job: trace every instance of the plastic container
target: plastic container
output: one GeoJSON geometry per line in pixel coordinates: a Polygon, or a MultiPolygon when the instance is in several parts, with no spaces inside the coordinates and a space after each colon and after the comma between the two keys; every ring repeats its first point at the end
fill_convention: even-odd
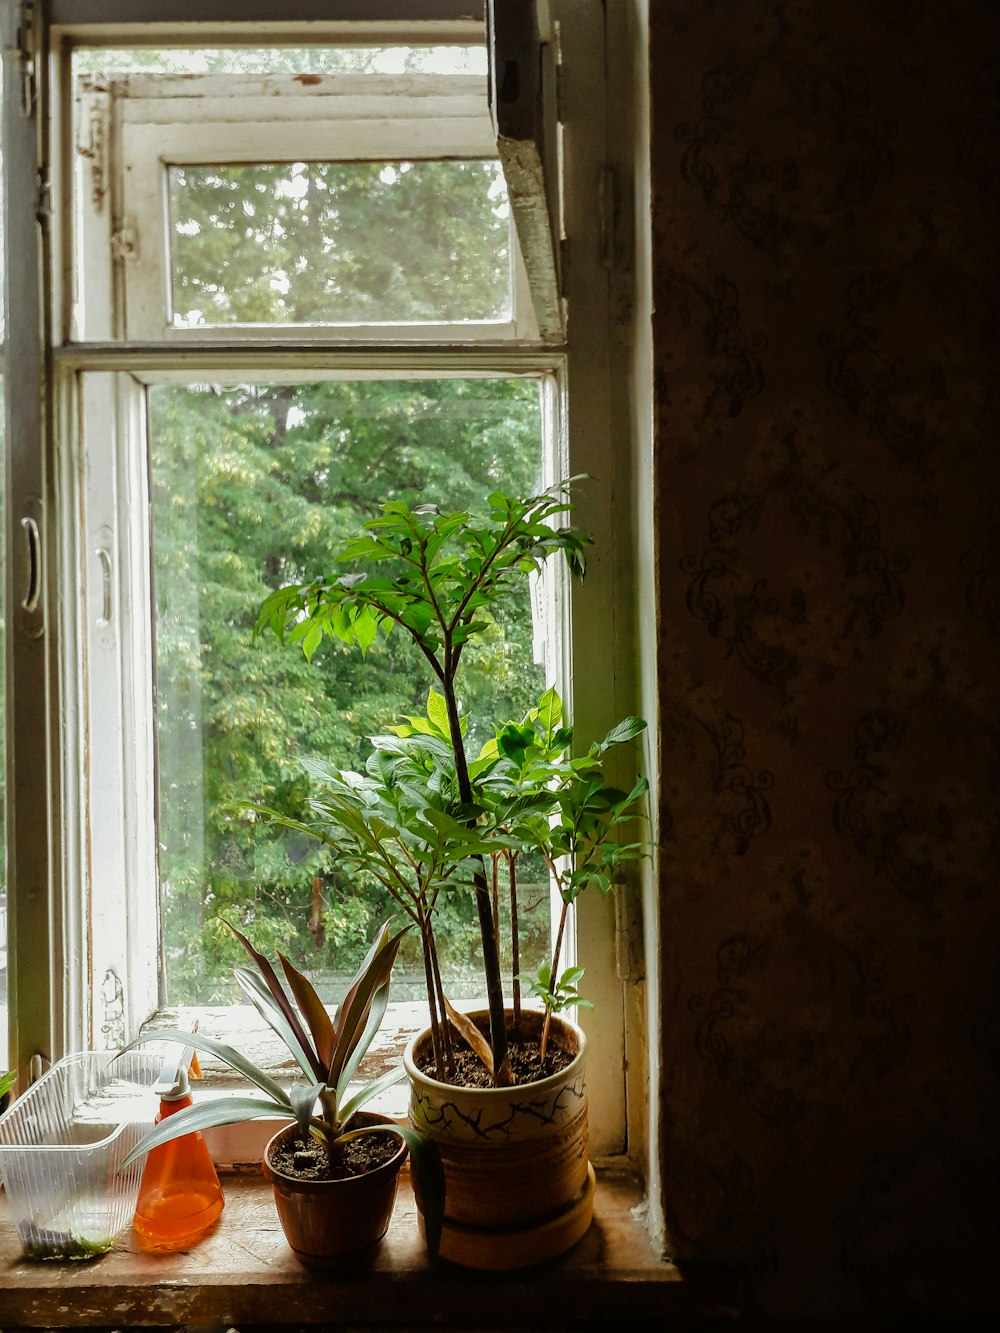
{"type": "Polygon", "coordinates": [[[119,1232],[133,1221],[143,1164],[141,1158],[119,1174],[120,1163],[153,1124],[158,1102],[151,1089],[159,1074],[162,1056],[133,1051],[115,1059],[113,1052],[90,1052],[63,1058],[0,1117],[0,1171],[9,1199],[10,1209],[26,1256],[33,1259],[88,1260],[109,1250],[119,1232]]]}

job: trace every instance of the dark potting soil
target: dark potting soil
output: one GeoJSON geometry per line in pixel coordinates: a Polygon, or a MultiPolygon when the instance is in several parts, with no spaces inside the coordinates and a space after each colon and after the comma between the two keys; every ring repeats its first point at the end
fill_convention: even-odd
{"type": "MultiPolygon", "coordinates": [[[[544,1062],[539,1058],[538,1037],[522,1040],[508,1037],[508,1050],[514,1082],[519,1085],[540,1081],[562,1070],[571,1063],[574,1055],[550,1041],[544,1062]]],[[[436,1070],[432,1051],[428,1050],[416,1061],[421,1072],[455,1086],[474,1088],[489,1088],[495,1085],[479,1057],[461,1039],[456,1043],[453,1032],[454,1057],[452,1069],[440,1072],[436,1070]]]]}
{"type": "Polygon", "coordinates": [[[400,1150],[400,1140],[396,1135],[384,1132],[365,1135],[344,1144],[342,1162],[331,1165],[326,1146],[311,1138],[306,1146],[297,1137],[287,1139],[271,1151],[269,1160],[272,1168],[286,1175],[302,1180],[324,1180],[339,1179],[366,1174],[387,1162],[400,1150]]]}

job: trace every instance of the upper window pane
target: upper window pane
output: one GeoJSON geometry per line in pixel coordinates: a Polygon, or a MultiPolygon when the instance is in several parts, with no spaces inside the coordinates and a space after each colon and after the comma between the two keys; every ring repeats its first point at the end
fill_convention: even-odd
{"type": "Polygon", "coordinates": [[[278,48],[268,73],[210,66],[203,74],[152,69],[97,71],[121,52],[89,52],[90,73],[78,59],[75,103],[77,264],[70,338],[153,341],[239,329],[242,336],[294,340],[305,328],[346,340],[533,341],[540,337],[489,110],[486,76],[469,72],[469,50],[397,49],[316,53],[321,68],[295,71],[297,53],[278,48]]]}
{"type": "Polygon", "coordinates": [[[498,162],[468,160],[184,166],[170,167],[172,325],[176,327],[272,323],[317,324],[495,322],[511,319],[510,217],[505,186],[498,162]]]}

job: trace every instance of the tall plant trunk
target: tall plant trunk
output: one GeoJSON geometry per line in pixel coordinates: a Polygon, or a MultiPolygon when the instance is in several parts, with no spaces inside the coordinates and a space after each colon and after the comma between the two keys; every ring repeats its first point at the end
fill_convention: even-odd
{"type": "Polygon", "coordinates": [[[491,876],[492,906],[494,922],[494,930],[499,941],[500,928],[499,907],[499,870],[500,854],[494,854],[491,858],[491,876]]]}
{"type": "MultiPolygon", "coordinates": [[[[474,857],[473,882],[482,944],[490,1026],[490,1043],[493,1060],[493,1078],[496,1086],[506,1086],[513,1082],[509,1063],[500,960],[489,886],[482,856],[474,857]]],[[[453,680],[447,670],[442,684],[446,706],[460,798],[464,803],[471,804],[473,797],[453,680]]]]}
{"type": "Polygon", "coordinates": [[[430,952],[437,1009],[441,1019],[441,1035],[446,1075],[450,1077],[454,1067],[454,1055],[451,1032],[451,1026],[446,1017],[447,1013],[446,999],[444,994],[436,945],[434,938],[432,920],[428,917],[428,935],[430,942],[430,952]]]}
{"type": "Polygon", "coordinates": [[[419,924],[429,1012],[432,1050],[435,1067],[435,1077],[444,1080],[445,1071],[442,1038],[443,1020],[443,1011],[439,1005],[435,984],[434,949],[429,917],[421,916],[419,924]]]}

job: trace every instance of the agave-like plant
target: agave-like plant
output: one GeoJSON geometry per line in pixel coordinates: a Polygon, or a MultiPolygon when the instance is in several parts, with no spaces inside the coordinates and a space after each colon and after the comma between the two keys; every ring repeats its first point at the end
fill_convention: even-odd
{"type": "Polygon", "coordinates": [[[274,1116],[295,1119],[303,1142],[311,1137],[324,1143],[332,1164],[342,1157],[346,1142],[368,1133],[389,1132],[402,1138],[409,1148],[416,1187],[421,1197],[430,1249],[435,1250],[443,1212],[444,1180],[436,1147],[408,1126],[393,1124],[358,1126],[351,1121],[363,1104],[406,1075],[401,1064],[351,1092],[349,1086],[382,1022],[388,1002],[390,973],[400,944],[409,927],[392,934],[388,923],[382,926],[332,1019],[309,980],[279,952],[278,957],[294,1001],[290,1000],[272,963],[239,931],[229,925],[255,965],[234,967],[234,976],[246,996],[287,1047],[307,1080],[286,1090],[277,1081],[234,1048],[204,1034],[169,1030],[151,1033],[139,1038],[124,1050],[152,1041],[173,1041],[215,1056],[253,1083],[265,1096],[224,1098],[196,1103],[163,1119],[148,1132],[126,1157],[123,1167],[151,1149],[187,1133],[227,1124],[274,1116]]]}

